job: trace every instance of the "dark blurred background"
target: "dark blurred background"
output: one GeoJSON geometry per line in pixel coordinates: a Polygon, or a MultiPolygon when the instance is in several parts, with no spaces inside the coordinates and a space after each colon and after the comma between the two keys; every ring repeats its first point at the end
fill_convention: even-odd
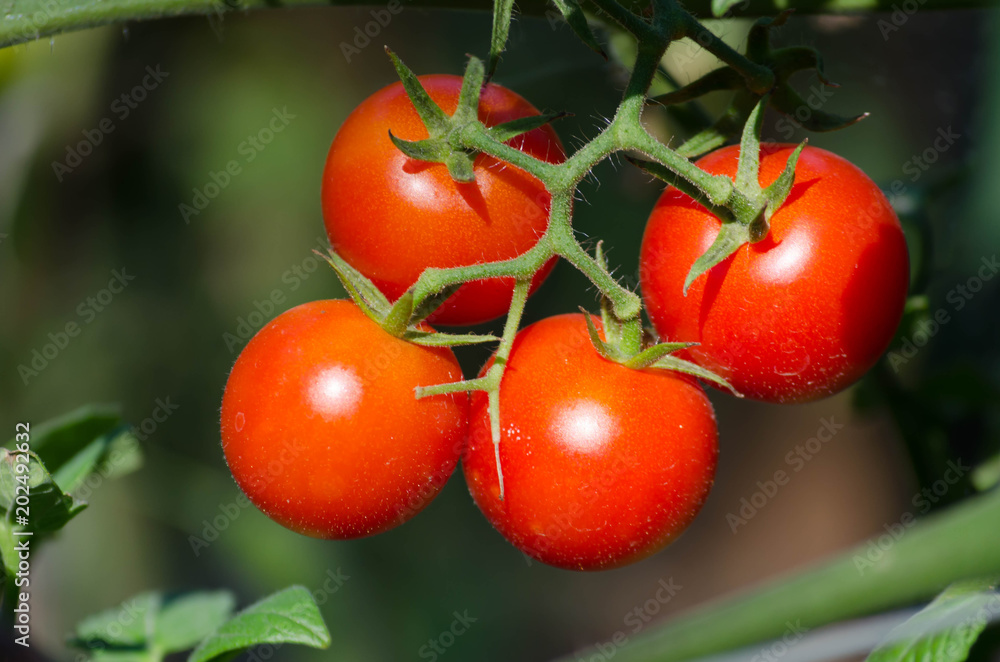
{"type": "MultiPolygon", "coordinates": [[[[997,443],[997,288],[990,282],[958,312],[947,298],[1000,244],[993,201],[1000,172],[1000,75],[996,15],[978,11],[915,14],[887,36],[878,22],[889,16],[792,18],[776,41],[816,46],[825,54],[829,77],[843,85],[822,98],[823,110],[872,116],[844,132],[809,135],[811,143],[846,156],[887,188],[900,179],[906,193],[894,200],[907,221],[930,312],[945,306],[953,319],[898,373],[883,365],[881,380],[813,405],[782,407],[737,401],[712,391],[720,423],[721,459],[715,488],[700,518],[680,540],[658,556],[627,568],[596,574],[571,573],[530,562],[492,530],[473,505],[459,473],[423,515],[390,533],[353,543],[316,541],[288,532],[253,509],[241,509],[220,449],[217,412],[228,371],[247,338],[233,339],[281,311],[257,308],[277,288],[288,297],[284,309],[308,300],[343,296],[331,269],[316,266],[310,252],[325,240],[320,212],[319,179],[330,142],[346,114],[363,98],[396,79],[381,46],[389,43],[417,73],[462,72],[466,53],[486,55],[490,14],[405,9],[368,45],[347,58],[341,46],[371,19],[370,8],[279,11],[160,21],[88,31],[0,51],[0,421],[7,431],[21,419],[36,423],[88,402],[121,402],[127,420],[139,424],[159,409],[170,414],[144,431],[145,468],[122,480],[105,482],[89,497],[92,505],[35,559],[35,650],[54,660],[76,659],[63,642],[79,619],[148,589],[232,588],[244,604],[294,582],[319,590],[339,573],[321,608],[334,639],[330,652],[284,647],[276,660],[544,660],[632,628],[625,617],[670,579],[683,588],[650,619],[655,623],[685,608],[860,542],[910,510],[919,487],[899,425],[917,408],[936,415],[935,441],[968,463],[986,458],[997,443]],[[846,425],[743,525],[734,527],[730,517],[830,418],[846,425]],[[450,626],[457,612],[477,620],[440,656],[427,644],[450,626]],[[74,320],[82,330],[39,369],[33,355],[74,320]],[[290,119],[261,149],[244,142],[267,126],[276,110],[290,119]],[[199,213],[185,219],[178,205],[193,205],[196,190],[217,193],[199,213]],[[233,158],[243,170],[221,189],[208,186],[233,158]],[[118,272],[128,283],[117,295],[101,294],[118,272]],[[913,158],[933,148],[935,163],[915,170],[913,158]],[[948,128],[958,136],[942,151],[933,141],[948,128]],[[209,543],[193,550],[192,535],[209,543]]],[[[622,68],[591,53],[564,27],[539,18],[517,19],[497,79],[543,109],[574,112],[555,127],[570,150],[597,131],[615,109],[624,80],[622,68]]],[[[640,234],[660,187],[617,159],[599,166],[576,213],[579,232],[605,240],[619,275],[634,283],[640,234]]],[[[596,305],[593,287],[563,263],[528,305],[527,320],[596,305]]],[[[666,65],[682,83],[717,65],[709,55],[682,42],[669,51],[666,65]]],[[[734,45],[743,44],[748,20],[713,24],[734,45]]],[[[467,375],[475,372],[486,355],[482,349],[459,350],[467,375]]],[[[771,117],[771,136],[798,140],[807,135],[771,117]]],[[[657,110],[649,119],[675,131],[657,110]]],[[[722,97],[707,100],[714,113],[724,106],[722,97]]],[[[805,95],[818,82],[803,74],[805,95]]]]}

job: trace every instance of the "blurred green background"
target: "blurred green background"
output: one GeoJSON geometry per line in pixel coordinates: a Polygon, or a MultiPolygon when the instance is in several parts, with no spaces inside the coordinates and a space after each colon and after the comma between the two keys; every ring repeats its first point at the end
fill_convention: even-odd
{"type": "MultiPolygon", "coordinates": [[[[988,12],[918,13],[885,39],[876,17],[792,18],[777,42],[817,46],[825,55],[829,77],[842,84],[824,102],[823,110],[872,116],[849,130],[809,139],[852,160],[886,187],[901,179],[907,195],[894,201],[905,214],[932,311],[944,305],[953,317],[898,375],[882,366],[883,379],[820,403],[787,408],[740,401],[712,392],[720,424],[721,457],[716,486],[701,516],[681,540],[650,560],[612,572],[580,575],[531,563],[492,530],[473,505],[459,473],[427,511],[405,526],[375,538],[348,543],[311,540],[285,530],[253,509],[241,509],[218,442],[218,414],[223,385],[239,349],[226,334],[239,335],[241,320],[264,321],[281,311],[253,314],[275,288],[287,295],[287,307],[313,299],[343,296],[331,270],[317,265],[310,252],[324,241],[318,185],[326,153],[339,124],[359,101],[396,78],[380,45],[390,44],[417,73],[462,72],[466,53],[485,55],[490,25],[488,12],[425,11],[407,7],[349,62],[342,49],[371,18],[369,8],[297,10],[161,21],[77,33],[0,51],[0,430],[11,436],[16,421],[37,423],[87,402],[120,402],[129,421],[139,424],[168,402],[171,415],[143,430],[146,467],[122,480],[104,482],[90,497],[91,507],[34,559],[34,654],[50,660],[77,660],[63,642],[79,619],[147,589],[232,588],[244,604],[294,582],[320,591],[332,573],[349,578],[320,605],[334,639],[330,652],[284,647],[275,660],[401,660],[438,658],[429,646],[463,612],[476,620],[441,657],[458,660],[543,660],[632,629],[625,617],[655,595],[661,578],[683,587],[643,628],[684,608],[861,541],[909,510],[919,487],[907,455],[914,434],[969,463],[995,453],[998,437],[997,286],[992,281],[956,312],[947,293],[967,280],[1000,245],[994,200],[1000,171],[1000,46],[997,17],[988,12]],[[744,526],[733,529],[727,519],[831,416],[847,426],[744,526]],[[187,223],[180,212],[234,158],[243,169],[187,223]],[[33,355],[74,320],[82,330],[39,369],[33,355]],[[288,113],[289,123],[262,150],[246,146],[278,110],[288,113]],[[912,162],[948,127],[958,136],[924,172],[912,162]],[[101,295],[116,269],[134,277],[119,295],[101,295]],[[78,162],[68,153],[97,134],[102,138],[78,162]],[[120,98],[145,80],[148,88],[133,108],[120,98]],[[927,418],[904,440],[896,423],[927,418]],[[216,517],[226,525],[211,537],[216,517]],[[193,535],[209,543],[193,550],[193,535]],[[155,85],[146,68],[162,72],[155,85]]],[[[616,107],[625,72],[590,52],[563,26],[525,16],[516,21],[496,81],[518,91],[540,108],[575,113],[555,127],[570,150],[592,135],[616,107]]],[[[597,168],[576,214],[580,233],[605,240],[619,275],[634,284],[640,233],[660,187],[616,158],[597,168]]],[[[528,305],[527,320],[595,305],[593,287],[563,263],[528,305]]],[[[679,43],[668,52],[667,66],[682,83],[717,65],[692,44],[679,43]]],[[[741,45],[748,21],[714,24],[733,45],[741,45]]],[[[485,349],[459,351],[467,375],[478,370],[485,349]]],[[[801,130],[791,134],[772,116],[767,128],[772,137],[802,139],[801,130]]],[[[649,118],[671,134],[675,129],[653,110],[649,118]]],[[[818,81],[803,76],[806,95],[818,81]]]]}

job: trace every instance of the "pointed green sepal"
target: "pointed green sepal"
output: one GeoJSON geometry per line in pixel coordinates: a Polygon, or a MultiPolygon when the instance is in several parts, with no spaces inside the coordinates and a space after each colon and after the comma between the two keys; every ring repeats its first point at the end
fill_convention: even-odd
{"type": "Polygon", "coordinates": [[[337,254],[334,250],[330,249],[326,254],[316,251],[314,253],[325,260],[332,267],[348,294],[364,313],[378,324],[382,324],[391,307],[389,301],[374,284],[337,254]]]}
{"type": "MultiPolygon", "coordinates": [[[[626,155],[626,160],[634,166],[676,188],[690,197],[721,219],[726,220],[732,219],[732,215],[727,208],[712,204],[697,186],[667,168],[660,163],[647,161],[626,155]]],[[[732,183],[729,179],[719,174],[718,177],[732,183]]]]}
{"type": "Polygon", "coordinates": [[[609,360],[617,362],[622,358],[615,346],[603,340],[593,321],[591,314],[580,306],[581,313],[583,313],[587,326],[590,339],[594,347],[601,356],[609,360]]]}
{"type": "Polygon", "coordinates": [[[739,398],[744,396],[731,386],[726,380],[712,372],[694,363],[668,354],[660,359],[649,367],[657,369],[664,369],[691,375],[722,387],[729,391],[735,396],[739,398]]]}
{"type": "Polygon", "coordinates": [[[656,363],[660,359],[672,353],[699,344],[694,342],[675,342],[673,343],[662,343],[651,346],[627,361],[624,365],[634,369],[641,369],[649,367],[656,363]]]}
{"type": "Polygon", "coordinates": [[[421,161],[440,163],[445,163],[451,153],[451,151],[445,142],[439,139],[432,138],[418,141],[408,141],[397,137],[389,130],[389,137],[393,144],[408,157],[421,161]]]}
{"type": "Polygon", "coordinates": [[[434,294],[423,298],[418,304],[414,305],[413,312],[409,321],[410,325],[415,324],[425,319],[450,297],[461,287],[462,283],[455,283],[434,294]]]}
{"type": "Polygon", "coordinates": [[[446,131],[448,127],[448,117],[444,112],[430,97],[415,74],[408,68],[394,52],[386,47],[386,51],[394,66],[406,92],[418,114],[431,135],[446,131]]]}
{"type": "Polygon", "coordinates": [[[470,55],[465,71],[457,105],[453,118],[455,121],[464,123],[478,120],[479,102],[484,82],[485,73],[482,61],[470,55]]]}
{"type": "Polygon", "coordinates": [[[493,335],[465,334],[453,334],[437,332],[428,332],[410,329],[403,334],[402,338],[415,344],[430,347],[451,347],[496,342],[500,341],[500,338],[493,335]]]}
{"type": "Polygon", "coordinates": [[[381,324],[382,328],[388,333],[396,337],[402,337],[406,332],[409,325],[413,310],[414,299],[412,291],[407,291],[393,304],[391,308],[385,316],[381,324]]]}
{"type": "MultiPolygon", "coordinates": [[[[600,303],[600,310],[603,330],[606,337],[610,343],[616,343],[620,341],[622,333],[621,324],[613,312],[613,305],[607,298],[602,296],[600,303]]],[[[597,242],[595,250],[595,260],[605,273],[610,273],[608,269],[606,257],[603,248],[603,240],[597,242]]],[[[583,312],[589,319],[589,313],[583,312]]]]}
{"type": "Polygon", "coordinates": [[[539,128],[555,120],[569,116],[569,113],[563,112],[558,112],[524,117],[490,127],[487,131],[493,139],[499,142],[506,142],[518,136],[539,128]]]}
{"type": "MultiPolygon", "coordinates": [[[[783,171],[775,181],[764,190],[766,205],[763,218],[767,224],[773,215],[782,205],[789,195],[795,179],[795,170],[799,157],[807,142],[805,139],[800,143],[789,157],[783,171]]],[[[751,231],[751,241],[759,241],[764,236],[754,239],[755,233],[751,231]]]]}
{"type": "Polygon", "coordinates": [[[786,9],[775,16],[765,16],[757,19],[751,27],[747,37],[746,55],[754,61],[762,61],[768,57],[771,52],[770,39],[770,33],[771,29],[784,25],[790,16],[794,13],[794,9],[786,9]]]}
{"type": "Polygon", "coordinates": [[[787,116],[796,124],[809,131],[818,132],[828,132],[842,129],[852,125],[870,116],[868,112],[853,116],[847,117],[811,108],[806,100],[797,92],[786,84],[778,86],[773,94],[770,102],[772,107],[779,112],[787,116]],[[811,111],[807,115],[801,112],[801,108],[807,108],[811,111]]]}
{"type": "Polygon", "coordinates": [[[444,158],[444,163],[448,170],[453,180],[460,183],[470,183],[475,181],[474,160],[474,156],[466,152],[456,150],[451,152],[444,158]]]}
{"type": "Polygon", "coordinates": [[[514,0],[493,0],[493,17],[489,60],[488,77],[492,78],[500,59],[501,53],[505,50],[512,18],[514,0]]]}
{"type": "Polygon", "coordinates": [[[820,81],[828,87],[839,87],[839,85],[831,80],[826,76],[824,62],[821,54],[814,48],[803,46],[781,48],[772,52],[775,71],[781,79],[785,79],[793,73],[806,70],[815,70],[820,81]]]}
{"type": "Polygon", "coordinates": [[[750,242],[749,227],[736,221],[722,222],[719,233],[714,241],[707,251],[696,260],[689,271],[684,283],[683,292],[685,296],[690,286],[697,278],[728,258],[742,246],[750,242]]]}
{"type": "Polygon", "coordinates": [[[608,61],[608,56],[604,49],[597,40],[584,13],[577,0],[553,0],[553,3],[560,12],[571,29],[582,42],[608,61]]]}
{"type": "Polygon", "coordinates": [[[668,105],[688,102],[706,94],[717,91],[738,89],[744,86],[744,78],[731,67],[723,67],[712,71],[693,82],[680,88],[667,93],[650,98],[649,102],[668,105]]]}
{"type": "Polygon", "coordinates": [[[759,101],[750,114],[745,124],[740,145],[740,151],[735,182],[736,188],[744,192],[759,191],[759,168],[760,138],[765,108],[767,104],[767,96],[759,101]]]}

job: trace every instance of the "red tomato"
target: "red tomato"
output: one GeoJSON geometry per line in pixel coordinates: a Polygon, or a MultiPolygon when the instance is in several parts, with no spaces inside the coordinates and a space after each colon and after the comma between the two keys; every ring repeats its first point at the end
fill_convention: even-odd
{"type": "Polygon", "coordinates": [[[298,306],[277,317],[256,334],[241,353],[228,379],[222,405],[221,430],[224,455],[237,483],[255,505],[275,521],[292,530],[312,537],[346,539],[371,535],[399,525],[423,509],[437,494],[454,470],[466,438],[468,419],[468,397],[464,394],[415,399],[414,387],[461,380],[461,371],[451,350],[420,347],[387,334],[349,301],[317,301],[298,306]]]}
{"type": "MultiPolygon", "coordinates": [[[[548,225],[549,196],[541,182],[524,171],[480,153],[475,162],[476,181],[465,184],[454,182],[443,164],[411,160],[389,141],[389,133],[409,141],[427,138],[427,131],[400,83],[394,83],[370,96],[350,114],[333,141],[323,174],[323,216],[332,247],[356,269],[372,280],[393,301],[401,296],[427,267],[456,267],[517,257],[536,244],[548,225]]],[[[471,282],[463,286],[428,319],[443,324],[476,324],[506,314],[515,285],[511,278],[471,282]]],[[[492,83],[483,88],[478,117],[487,127],[538,113],[537,109],[517,94],[492,83]]],[[[549,125],[511,139],[509,144],[537,158],[556,164],[565,158],[559,138],[549,125]]],[[[436,75],[419,77],[431,98],[448,114],[454,113],[463,80],[459,76],[436,75]]],[[[552,261],[536,275],[532,288],[537,287],[552,269],[552,261]]]]}
{"type": "MultiPolygon", "coordinates": [[[[842,158],[819,148],[806,147],[799,158],[794,185],[786,202],[772,217],[770,233],[762,242],[747,245],[693,282],[685,297],[681,289],[690,266],[709,247],[719,231],[720,221],[684,194],[671,187],[660,197],[646,228],[640,257],[640,277],[646,308],[653,324],[663,339],[700,342],[685,356],[727,379],[740,393],[755,399],[779,403],[805,402],[829,396],[849,386],[871,368],[887,347],[900,320],[907,292],[909,271],[907,249],[899,221],[882,192],[859,168],[842,158]]],[[[760,185],[770,185],[782,171],[794,146],[769,144],[761,147],[760,185]]],[[[710,173],[735,176],[739,148],[731,145],[699,159],[698,165],[710,173]]]]}
{"type": "MultiPolygon", "coordinates": [[[[476,182],[459,184],[453,181],[444,165],[409,159],[390,142],[389,133],[410,141],[428,138],[428,133],[400,83],[395,83],[366,98],[347,118],[331,146],[323,176],[322,199],[326,231],[334,249],[394,301],[404,293],[427,267],[455,267],[512,258],[529,250],[546,230],[550,197],[541,182],[519,169],[481,153],[474,162],[476,182]]],[[[473,324],[496,318],[508,310],[513,290],[513,279],[495,279],[465,284],[428,319],[443,324],[473,324]]],[[[531,104],[512,91],[491,83],[482,90],[478,119],[490,126],[539,113],[531,104]]],[[[535,157],[554,163],[565,159],[561,143],[550,125],[513,138],[511,145],[535,157]]],[[[430,96],[449,115],[456,109],[462,78],[445,74],[419,77],[430,96]]],[[[547,276],[554,262],[550,262],[535,278],[535,287],[547,276]]]]}
{"type": "Polygon", "coordinates": [[[463,458],[464,473],[473,498],[492,525],[521,551],[547,564],[574,570],[598,570],[621,566],[648,557],[676,538],[694,520],[712,485],[718,455],[716,421],[707,396],[692,378],[662,370],[633,370],[600,357],[591,344],[582,314],[549,317],[518,332],[500,388],[501,458],[506,495],[501,502],[485,393],[473,394],[469,445],[463,458]]]}

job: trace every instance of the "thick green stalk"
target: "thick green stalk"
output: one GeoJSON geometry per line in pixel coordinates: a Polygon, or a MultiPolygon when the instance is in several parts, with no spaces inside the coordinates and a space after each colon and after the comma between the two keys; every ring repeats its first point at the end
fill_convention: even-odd
{"type": "MultiPolygon", "coordinates": [[[[782,636],[791,621],[805,630],[929,599],[953,581],[1000,573],[1000,491],[994,491],[914,523],[907,515],[885,527],[885,533],[823,564],[773,581],[732,598],[705,606],[669,622],[666,626],[640,635],[615,653],[615,662],[679,662],[741,647],[782,636]]],[[[572,662],[578,656],[568,656],[557,662],[572,662]]]]}

